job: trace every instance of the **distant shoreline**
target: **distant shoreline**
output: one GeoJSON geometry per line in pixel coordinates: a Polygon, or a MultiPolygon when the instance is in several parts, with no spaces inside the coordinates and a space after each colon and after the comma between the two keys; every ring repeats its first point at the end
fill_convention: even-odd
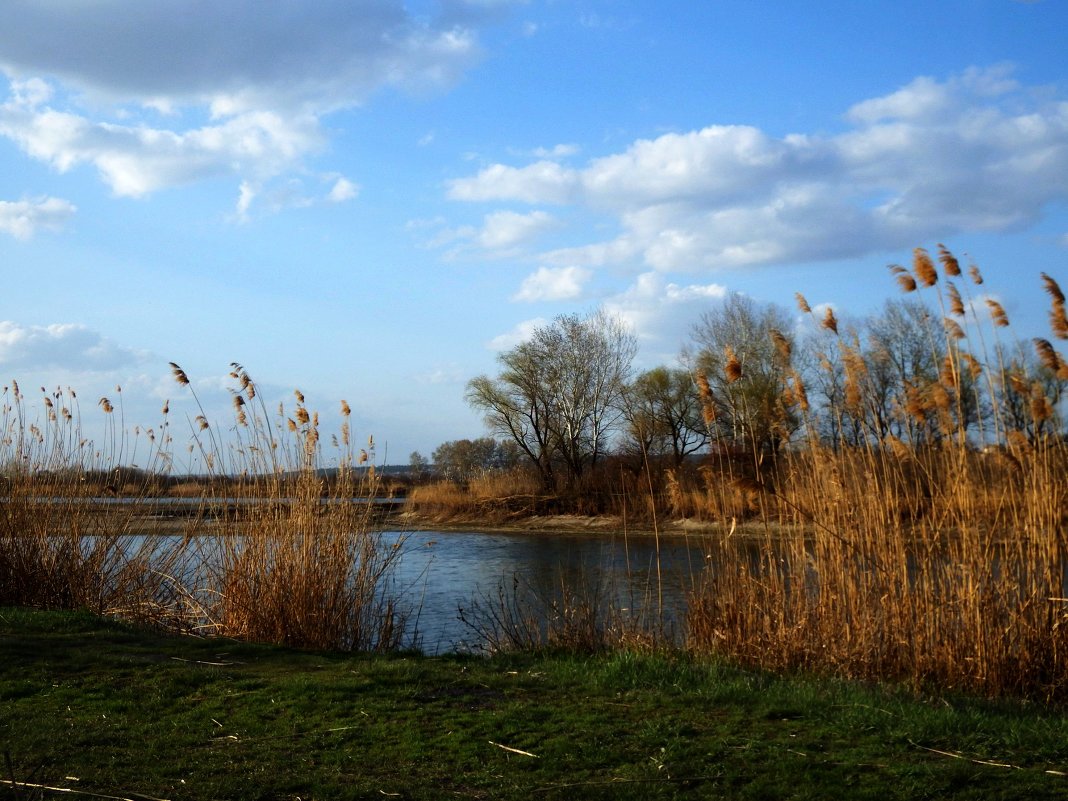
{"type": "MultiPolygon", "coordinates": [[[[522,517],[506,521],[481,520],[476,518],[459,518],[440,519],[415,512],[399,512],[386,517],[379,527],[395,527],[400,529],[522,534],[542,536],[571,536],[575,535],[649,537],[693,537],[711,538],[731,535],[732,524],[687,520],[666,521],[655,527],[644,521],[636,525],[627,523],[618,517],[608,516],[554,515],[522,517]]],[[[734,536],[750,536],[764,532],[764,525],[757,523],[741,523],[734,526],[734,536]]]]}

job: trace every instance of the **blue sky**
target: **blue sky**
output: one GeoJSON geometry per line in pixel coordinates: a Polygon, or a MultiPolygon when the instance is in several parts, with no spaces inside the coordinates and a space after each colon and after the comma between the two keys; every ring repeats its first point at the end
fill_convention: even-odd
{"type": "MultiPolygon", "coordinates": [[[[1040,270],[1068,285],[1068,4],[1054,0],[947,0],[943,2],[640,2],[636,0],[301,0],[201,2],[194,0],[5,0],[0,37],[0,264],[6,274],[0,302],[0,379],[31,387],[73,386],[84,400],[122,392],[127,420],[153,426],[164,399],[187,404],[166,363],[181,363],[222,428],[231,420],[226,378],[231,360],[241,362],[272,399],[289,399],[298,386],[329,423],[341,398],[351,403],[356,431],[376,435],[380,459],[404,463],[413,449],[428,455],[442,441],[485,433],[462,399],[467,379],[495,369],[495,355],[540,321],[601,306],[629,321],[641,341],[640,368],[673,360],[703,309],[729,290],[792,308],[794,292],[846,314],[865,315],[896,294],[886,264],[909,261],[912,247],[942,243],[977,262],[1022,337],[1045,331],[1040,270]]],[[[102,413],[82,400],[87,426],[102,413]]]]}

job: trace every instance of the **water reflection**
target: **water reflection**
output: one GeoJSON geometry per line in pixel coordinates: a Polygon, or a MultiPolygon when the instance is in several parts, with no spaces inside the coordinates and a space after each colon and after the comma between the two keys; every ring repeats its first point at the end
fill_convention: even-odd
{"type": "Polygon", "coordinates": [[[470,608],[473,598],[497,595],[499,585],[510,593],[514,577],[520,587],[544,597],[557,597],[564,591],[581,593],[593,587],[608,596],[603,599],[625,611],[655,616],[670,630],[679,631],[688,592],[700,579],[706,557],[697,539],[661,539],[658,547],[654,538],[617,536],[502,534],[421,531],[412,533],[384,532],[385,545],[403,541],[403,555],[396,570],[396,587],[418,613],[419,645],[429,654],[455,650],[476,650],[482,646],[471,627],[458,617],[460,607],[470,608]]]}
{"type": "MultiPolygon", "coordinates": [[[[662,636],[681,635],[688,594],[700,581],[708,563],[700,538],[661,538],[608,535],[519,534],[439,531],[383,531],[380,536],[382,549],[398,548],[400,556],[393,564],[389,584],[379,588],[382,592],[400,596],[402,606],[410,610],[408,645],[432,654],[454,651],[481,651],[486,645],[458,615],[461,608],[471,611],[474,601],[498,596],[498,587],[510,594],[514,586],[542,601],[567,595],[582,598],[594,593],[606,610],[621,611],[631,618],[654,624],[662,636]]],[[[240,547],[241,538],[224,540],[207,534],[189,538],[171,534],[152,534],[140,531],[120,537],[125,556],[154,566],[194,593],[206,585],[204,577],[220,564],[223,548],[240,547]]],[[[98,538],[90,536],[83,539],[82,547],[92,549],[98,538]]]]}

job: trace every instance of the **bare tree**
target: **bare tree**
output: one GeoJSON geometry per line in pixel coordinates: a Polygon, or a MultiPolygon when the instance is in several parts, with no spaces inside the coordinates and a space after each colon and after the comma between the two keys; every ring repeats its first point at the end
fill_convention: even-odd
{"type": "Polygon", "coordinates": [[[620,401],[637,347],[636,339],[621,321],[600,311],[587,316],[567,315],[557,317],[551,324],[535,329],[529,340],[498,356],[503,371],[495,379],[480,375],[468,383],[466,400],[483,414],[492,433],[512,439],[538,471],[546,490],[555,488],[558,477],[569,487],[607,453],[609,438],[622,414],[620,401]]]}
{"type": "Polygon", "coordinates": [[[644,454],[655,456],[670,455],[676,468],[683,463],[686,457],[704,447],[708,441],[708,432],[703,422],[700,397],[693,379],[688,371],[676,368],[672,369],[661,366],[641,374],[628,388],[625,398],[625,411],[627,423],[627,432],[632,444],[644,454]]]}
{"type": "Polygon", "coordinates": [[[704,313],[691,334],[696,348],[686,355],[694,371],[707,379],[716,413],[714,435],[719,443],[753,452],[776,451],[784,445],[801,423],[788,400],[789,360],[793,343],[790,320],[783,310],[771,304],[759,305],[747,296],[736,293],[729,296],[717,307],[704,313]]]}

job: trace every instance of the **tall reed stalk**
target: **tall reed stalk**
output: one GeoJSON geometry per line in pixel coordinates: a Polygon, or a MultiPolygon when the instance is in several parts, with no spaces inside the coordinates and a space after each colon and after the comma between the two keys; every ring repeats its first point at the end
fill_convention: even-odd
{"type": "Polygon", "coordinates": [[[406,615],[390,576],[402,548],[383,543],[365,499],[375,496],[372,440],[364,450],[352,445],[348,405],[342,401],[341,435],[332,439],[337,467],[329,476],[320,470],[322,455],[318,414],[308,409],[299,390],[292,410],[281,405],[273,422],[254,383],[241,365],[232,365],[236,440],[218,437],[186,373],[174,363],[172,373],[198,411],[191,419],[189,464],[201,468],[195,478],[175,478],[170,403],[164,404],[160,426],[126,432],[120,405],[102,397],[97,405],[105,420],[103,445],[85,440],[73,391],[45,394],[40,408],[31,408],[15,381],[4,390],[0,453],[0,603],[86,609],[174,628],[323,649],[391,649],[407,641],[406,615]],[[180,518],[164,495],[184,487],[180,518]],[[134,457],[149,465],[147,470],[128,466],[134,457]]]}
{"type": "MultiPolygon", "coordinates": [[[[1068,451],[1056,416],[1057,400],[1036,383],[1015,389],[1000,352],[982,358],[963,349],[964,328],[946,325],[947,335],[929,341],[943,372],[927,384],[900,388],[912,400],[899,409],[899,429],[935,432],[923,445],[888,436],[880,442],[869,437],[855,447],[831,449],[810,437],[803,448],[787,449],[776,461],[773,480],[762,484],[759,534],[716,541],[710,561],[718,566],[694,595],[688,617],[690,647],[700,652],[718,651],[749,664],[779,669],[801,668],[860,678],[889,678],[989,694],[1012,694],[1064,699],[1068,694],[1068,451]],[[992,396],[990,424],[978,435],[969,429],[959,409],[963,377],[984,375],[992,396]],[[1028,392],[1029,417],[1010,421],[1000,412],[998,392],[1028,392]]],[[[913,271],[896,269],[900,286],[915,292],[962,273],[951,253],[941,248],[942,276],[925,252],[918,252],[913,271]]],[[[1065,380],[1064,361],[1046,340],[1036,340],[1036,350],[1048,375],[1065,380]]],[[[1059,290],[1049,276],[1043,276],[1054,302],[1053,321],[1058,320],[1059,290]]],[[[951,311],[965,311],[960,293],[949,289],[951,311]]],[[[865,402],[863,379],[858,370],[857,409],[865,402]]],[[[1004,312],[995,301],[993,326],[1003,327],[1004,312]]],[[[972,312],[969,327],[975,331],[985,326],[972,312]]]]}

